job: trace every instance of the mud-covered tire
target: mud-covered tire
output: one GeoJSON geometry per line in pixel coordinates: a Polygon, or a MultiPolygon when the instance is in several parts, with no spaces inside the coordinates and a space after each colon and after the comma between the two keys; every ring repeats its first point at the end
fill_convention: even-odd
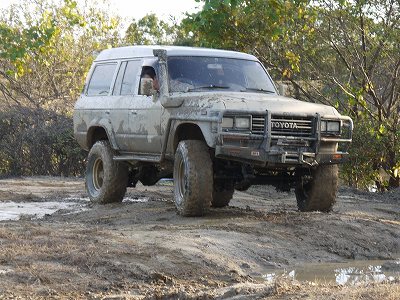
{"type": "Polygon", "coordinates": [[[336,197],[338,184],[338,165],[321,165],[312,171],[312,179],[304,184],[300,183],[295,189],[295,193],[297,201],[297,206],[300,211],[316,211],[327,212],[331,211],[336,201],[336,197]]]}
{"type": "Polygon", "coordinates": [[[229,203],[233,196],[234,190],[226,190],[222,191],[214,191],[213,194],[212,207],[219,208],[225,207],[229,205],[229,203]]]}
{"type": "Polygon", "coordinates": [[[213,168],[212,163],[207,145],[203,141],[195,140],[184,140],[179,143],[175,154],[174,169],[173,175],[174,179],[174,194],[175,202],[178,213],[184,216],[203,216],[208,210],[212,200],[213,178],[213,168]]]}
{"type": "Polygon", "coordinates": [[[85,183],[87,192],[91,201],[97,203],[102,204],[118,202],[121,202],[126,192],[128,181],[128,168],[126,164],[122,162],[113,161],[114,152],[108,141],[98,141],[93,146],[89,152],[87,161],[86,174],[86,181],[85,183]]]}
{"type": "Polygon", "coordinates": [[[236,189],[234,190],[241,191],[246,191],[251,187],[251,183],[248,181],[241,181],[243,182],[236,183],[234,187],[236,189]]]}
{"type": "Polygon", "coordinates": [[[214,182],[213,196],[211,204],[212,207],[219,208],[225,207],[229,205],[229,203],[233,196],[234,192],[234,184],[229,182],[227,183],[222,182],[218,184],[218,183],[214,182]]]}

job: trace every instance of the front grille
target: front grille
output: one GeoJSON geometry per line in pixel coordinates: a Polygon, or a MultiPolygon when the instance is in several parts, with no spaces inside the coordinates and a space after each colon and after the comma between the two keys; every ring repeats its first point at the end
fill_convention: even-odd
{"type": "Polygon", "coordinates": [[[271,120],[271,137],[278,136],[287,136],[300,137],[298,138],[305,137],[311,137],[313,134],[313,117],[284,116],[280,116],[272,115],[271,120]]]}
{"type": "Polygon", "coordinates": [[[252,118],[252,133],[255,134],[263,135],[264,134],[265,120],[265,115],[253,115],[252,118]]]}

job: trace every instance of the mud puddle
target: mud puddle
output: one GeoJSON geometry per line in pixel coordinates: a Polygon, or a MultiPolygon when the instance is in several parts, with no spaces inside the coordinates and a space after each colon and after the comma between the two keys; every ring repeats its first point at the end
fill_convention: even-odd
{"type": "MultiPolygon", "coordinates": [[[[51,215],[57,212],[64,214],[75,213],[90,209],[89,208],[90,199],[86,197],[77,197],[71,196],[66,198],[65,198],[60,202],[55,201],[35,202],[16,202],[12,201],[0,202],[0,221],[11,220],[18,220],[23,218],[36,219],[40,219],[47,215],[51,215]]],[[[144,203],[149,201],[149,197],[126,197],[123,201],[123,203],[144,203]]]]}
{"type": "Polygon", "coordinates": [[[307,264],[293,269],[275,270],[264,275],[261,277],[266,281],[272,283],[279,277],[283,276],[295,280],[302,282],[327,283],[334,283],[340,285],[348,285],[352,286],[369,283],[378,283],[394,281],[396,277],[400,276],[400,259],[395,261],[379,260],[371,260],[367,261],[363,260],[359,261],[355,260],[339,263],[307,264]]]}
{"type": "Polygon", "coordinates": [[[84,203],[81,204],[74,201],[80,200],[81,201],[85,199],[73,198],[74,202],[59,202],[54,201],[38,202],[0,202],[0,221],[11,220],[18,220],[22,218],[37,219],[43,218],[46,215],[50,215],[56,212],[62,211],[66,213],[75,213],[81,211],[86,210],[84,203]]]}
{"type": "Polygon", "coordinates": [[[136,198],[130,197],[125,197],[122,202],[125,203],[142,203],[149,202],[149,198],[148,197],[138,198],[140,197],[136,198]]]}

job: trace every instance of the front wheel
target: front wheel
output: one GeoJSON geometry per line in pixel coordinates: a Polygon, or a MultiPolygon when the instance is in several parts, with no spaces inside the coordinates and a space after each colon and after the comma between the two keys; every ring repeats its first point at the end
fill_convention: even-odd
{"type": "Polygon", "coordinates": [[[117,162],[113,160],[114,152],[108,141],[97,141],[89,151],[86,172],[86,187],[90,200],[97,203],[103,204],[117,202],[121,202],[126,192],[128,181],[128,168],[123,162],[117,162]]]}
{"type": "Polygon", "coordinates": [[[205,214],[209,208],[212,200],[213,182],[213,170],[212,163],[207,145],[203,141],[195,140],[184,140],[179,143],[176,151],[174,165],[174,193],[175,203],[179,214],[186,216],[201,216],[205,214]]]}
{"type": "Polygon", "coordinates": [[[295,190],[298,208],[301,211],[316,211],[327,212],[331,211],[336,200],[337,189],[338,185],[338,165],[321,165],[311,172],[312,179],[304,183],[303,181],[298,184],[295,190]]]}

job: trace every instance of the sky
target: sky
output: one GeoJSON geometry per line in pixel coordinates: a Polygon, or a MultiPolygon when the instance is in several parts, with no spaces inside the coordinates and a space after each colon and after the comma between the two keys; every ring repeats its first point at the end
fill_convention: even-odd
{"type": "MultiPolygon", "coordinates": [[[[194,0],[123,0],[107,0],[111,5],[112,11],[122,17],[130,20],[134,18],[137,20],[150,13],[155,13],[157,17],[165,21],[169,20],[171,15],[178,20],[181,20],[184,16],[184,12],[195,12],[200,9],[202,4],[198,3],[194,0]]],[[[8,7],[10,4],[18,2],[18,0],[0,0],[0,9],[8,7]]],[[[85,0],[77,0],[77,2],[82,2],[85,0]]]]}

